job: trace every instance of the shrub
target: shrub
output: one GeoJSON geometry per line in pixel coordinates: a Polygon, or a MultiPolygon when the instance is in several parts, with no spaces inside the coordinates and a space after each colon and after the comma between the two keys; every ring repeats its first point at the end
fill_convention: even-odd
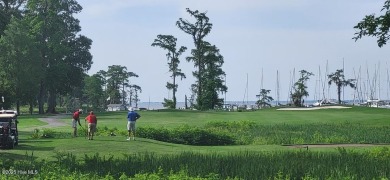
{"type": "Polygon", "coordinates": [[[54,138],[56,137],[58,133],[57,134],[54,130],[45,128],[41,130],[39,129],[34,129],[33,134],[31,136],[32,139],[50,138],[54,138]]]}
{"type": "Polygon", "coordinates": [[[150,139],[154,139],[155,140],[169,142],[170,137],[170,133],[169,130],[165,129],[162,128],[158,129],[147,127],[141,127],[137,129],[137,134],[138,136],[150,139]]]}
{"type": "Polygon", "coordinates": [[[217,132],[219,131],[214,132],[210,130],[201,129],[196,127],[182,126],[177,128],[170,130],[163,128],[158,129],[149,127],[143,128],[145,127],[138,128],[137,133],[140,137],[152,139],[167,142],[190,145],[198,145],[202,146],[209,145],[230,145],[235,144],[235,139],[231,136],[223,132],[217,132]]]}
{"type": "Polygon", "coordinates": [[[40,137],[45,138],[54,138],[55,136],[55,131],[54,130],[45,128],[45,129],[42,130],[42,136],[40,137]]]}
{"type": "Polygon", "coordinates": [[[188,126],[182,126],[171,131],[171,140],[175,143],[193,145],[230,145],[235,144],[235,142],[234,138],[229,135],[225,133],[216,131],[217,132],[215,132],[208,130],[201,129],[196,127],[192,128],[188,126]]]}
{"type": "Polygon", "coordinates": [[[31,136],[32,139],[39,139],[41,136],[40,130],[38,129],[34,129],[33,134],[31,136]]]}
{"type": "Polygon", "coordinates": [[[370,150],[369,156],[374,158],[380,160],[390,159],[390,149],[387,147],[376,147],[378,148],[374,148],[371,152],[370,150]]]}

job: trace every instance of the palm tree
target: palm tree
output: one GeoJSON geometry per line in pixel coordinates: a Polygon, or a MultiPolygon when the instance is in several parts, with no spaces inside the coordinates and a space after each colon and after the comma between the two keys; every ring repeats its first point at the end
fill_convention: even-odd
{"type": "Polygon", "coordinates": [[[341,94],[341,87],[348,86],[349,86],[352,88],[356,88],[355,81],[355,79],[351,79],[345,80],[345,78],[344,73],[342,69],[338,69],[339,70],[335,70],[337,71],[333,73],[328,75],[328,79],[329,79],[328,83],[330,86],[333,82],[337,87],[338,99],[338,103],[341,104],[341,98],[340,100],[341,94]]]}

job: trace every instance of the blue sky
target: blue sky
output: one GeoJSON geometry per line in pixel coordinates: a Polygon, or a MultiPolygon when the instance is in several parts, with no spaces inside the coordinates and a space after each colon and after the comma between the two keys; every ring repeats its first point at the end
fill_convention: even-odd
{"type": "MultiPolygon", "coordinates": [[[[223,68],[227,75],[227,83],[228,89],[227,100],[241,101],[245,99],[255,100],[262,83],[262,88],[271,90],[271,94],[276,100],[276,72],[279,71],[280,77],[279,99],[283,101],[287,100],[293,72],[295,68],[295,80],[298,79],[298,71],[304,69],[315,74],[307,84],[310,96],[306,99],[314,99],[324,95],[318,90],[323,88],[318,84],[324,84],[325,80],[326,66],[329,74],[343,68],[344,63],[346,79],[361,77],[359,85],[367,92],[374,79],[375,68],[378,73],[376,96],[382,99],[389,99],[388,70],[390,66],[390,56],[389,45],[379,48],[376,43],[376,38],[366,37],[356,42],[352,38],[355,32],[353,28],[366,14],[379,14],[384,2],[383,0],[356,0],[352,1],[344,0],[292,0],[286,1],[276,0],[169,0],[78,0],[79,4],[84,8],[82,12],[76,16],[80,21],[82,28],[81,34],[85,35],[93,40],[91,51],[94,63],[88,73],[92,75],[100,70],[106,70],[111,65],[119,65],[126,66],[128,70],[138,74],[140,78],[132,78],[131,82],[142,87],[141,101],[159,101],[172,96],[165,86],[170,79],[164,50],[150,45],[159,34],[174,35],[178,40],[177,44],[185,46],[189,49],[181,57],[181,69],[188,77],[180,82],[177,95],[178,101],[184,101],[184,95],[190,95],[190,85],[196,80],[192,77],[193,63],[184,60],[194,46],[190,36],[179,30],[175,24],[180,17],[194,22],[184,9],[188,8],[206,13],[214,27],[206,40],[218,47],[225,60],[223,68]],[[248,73],[248,94],[245,93],[247,78],[248,73]]],[[[336,86],[325,87],[325,96],[336,99],[336,86]]],[[[354,91],[348,88],[344,91],[344,99],[353,99],[354,91]]]]}

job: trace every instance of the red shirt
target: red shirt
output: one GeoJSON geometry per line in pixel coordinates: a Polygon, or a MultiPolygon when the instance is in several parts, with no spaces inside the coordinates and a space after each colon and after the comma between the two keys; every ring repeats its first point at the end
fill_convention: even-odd
{"type": "Polygon", "coordinates": [[[79,118],[80,113],[81,112],[77,111],[73,114],[73,119],[78,120],[79,118]]]}
{"type": "Polygon", "coordinates": [[[97,123],[97,119],[95,115],[88,115],[86,118],[86,121],[87,119],[88,123],[92,123],[96,124],[97,123]]]}

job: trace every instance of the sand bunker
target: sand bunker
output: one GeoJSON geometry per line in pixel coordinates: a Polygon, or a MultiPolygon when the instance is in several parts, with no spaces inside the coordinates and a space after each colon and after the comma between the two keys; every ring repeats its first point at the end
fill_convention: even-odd
{"type": "Polygon", "coordinates": [[[281,108],[276,110],[312,110],[327,109],[341,109],[350,108],[352,107],[340,106],[323,106],[319,107],[311,107],[295,108],[281,108]]]}

